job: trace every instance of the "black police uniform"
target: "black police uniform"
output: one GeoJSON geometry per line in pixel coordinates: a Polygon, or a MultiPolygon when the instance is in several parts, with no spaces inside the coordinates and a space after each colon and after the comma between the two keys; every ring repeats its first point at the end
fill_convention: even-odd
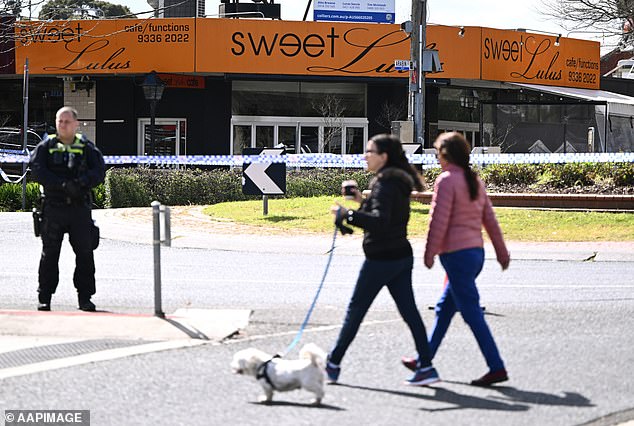
{"type": "Polygon", "coordinates": [[[95,270],[93,252],[94,229],[91,214],[92,195],[90,190],[105,180],[105,166],[102,154],[91,141],[87,140],[83,135],[77,134],[71,145],[63,144],[54,134],[38,144],[31,157],[30,166],[34,179],[43,186],[44,192],[41,231],[43,249],[39,267],[39,310],[50,310],[51,295],[55,293],[59,279],[59,257],[64,234],[69,233],[69,240],[76,257],[76,264],[73,281],[78,294],[79,309],[94,310],[94,306],[89,300],[95,292],[95,270]]]}

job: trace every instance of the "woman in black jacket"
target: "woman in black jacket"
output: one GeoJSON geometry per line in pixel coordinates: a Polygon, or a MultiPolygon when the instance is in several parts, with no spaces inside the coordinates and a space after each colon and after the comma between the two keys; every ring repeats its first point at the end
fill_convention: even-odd
{"type": "Polygon", "coordinates": [[[345,319],[335,346],[329,354],[326,369],[328,380],[332,383],[337,382],[341,370],[339,366],[348,347],[354,338],[367,311],[383,286],[387,287],[401,315],[412,333],[419,356],[415,375],[405,382],[411,385],[426,385],[439,381],[438,374],[432,365],[426,331],[415,301],[412,286],[413,252],[407,237],[407,226],[410,215],[410,194],[413,189],[422,190],[422,183],[419,174],[408,162],[399,139],[391,135],[383,134],[372,137],[366,145],[365,157],[369,170],[377,174],[370,184],[370,195],[364,200],[357,188],[353,190],[355,199],[361,204],[358,210],[348,210],[338,205],[333,206],[332,211],[338,221],[364,229],[363,248],[366,257],[360,271],[353,294],[349,303],[345,319]]]}

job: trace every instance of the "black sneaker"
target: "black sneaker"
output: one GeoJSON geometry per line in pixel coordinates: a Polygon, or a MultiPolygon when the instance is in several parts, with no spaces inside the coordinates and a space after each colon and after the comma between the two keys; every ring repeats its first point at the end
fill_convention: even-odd
{"type": "Polygon", "coordinates": [[[96,307],[94,303],[89,300],[80,302],[79,303],[78,309],[87,312],[94,312],[96,311],[96,307]]]}
{"type": "Polygon", "coordinates": [[[40,311],[49,311],[51,310],[50,303],[38,303],[37,310],[40,311]]]}

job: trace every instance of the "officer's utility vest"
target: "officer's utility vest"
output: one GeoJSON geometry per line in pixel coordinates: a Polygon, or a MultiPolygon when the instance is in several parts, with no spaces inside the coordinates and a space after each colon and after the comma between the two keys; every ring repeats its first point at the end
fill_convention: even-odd
{"type": "MultiPolygon", "coordinates": [[[[85,157],[87,145],[82,134],[76,134],[73,143],[69,145],[60,142],[55,134],[49,136],[47,144],[48,151],[47,166],[52,173],[64,180],[71,180],[79,177],[85,170],[87,166],[85,157]]],[[[45,192],[46,197],[50,200],[66,200],[66,193],[60,188],[48,188],[45,192]]],[[[86,189],[86,197],[90,193],[89,189],[86,189]]]]}
{"type": "Polygon", "coordinates": [[[81,169],[86,167],[84,155],[86,144],[83,140],[83,135],[76,133],[73,143],[69,145],[60,142],[55,134],[49,136],[48,149],[49,155],[47,163],[49,170],[58,176],[64,179],[70,179],[77,178],[81,172],[81,169]]]}

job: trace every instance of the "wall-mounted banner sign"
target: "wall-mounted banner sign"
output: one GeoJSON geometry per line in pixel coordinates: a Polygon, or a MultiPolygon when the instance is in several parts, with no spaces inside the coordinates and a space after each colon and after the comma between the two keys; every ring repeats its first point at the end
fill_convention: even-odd
{"type": "Polygon", "coordinates": [[[410,46],[409,35],[400,30],[400,26],[389,24],[382,25],[345,23],[307,22],[268,20],[209,19],[197,21],[197,47],[196,66],[199,71],[223,73],[319,76],[372,77],[396,77],[407,78],[409,72],[395,70],[394,60],[408,58],[410,46]],[[210,40],[205,44],[199,40],[210,40]]]}
{"type": "MultiPolygon", "coordinates": [[[[160,73],[281,75],[341,77],[376,77],[409,78],[409,71],[403,65],[410,55],[410,36],[394,24],[375,25],[366,23],[334,22],[306,22],[271,20],[189,18],[164,19],[80,20],[46,22],[36,21],[15,23],[16,64],[21,65],[28,56],[31,74],[65,75],[108,74],[143,74],[155,70],[160,73]]],[[[502,30],[480,27],[461,27],[428,25],[425,49],[437,51],[441,72],[427,72],[433,78],[484,80],[593,89],[598,89],[600,80],[600,46],[598,42],[559,37],[514,30],[502,30]]],[[[201,87],[202,78],[173,78],[172,84],[179,87],[201,87]]],[[[23,66],[17,66],[15,72],[23,73],[23,66]]],[[[349,0],[341,3],[359,4],[349,0]]]]}
{"type": "MultiPolygon", "coordinates": [[[[195,20],[190,18],[178,18],[174,19],[162,19],[86,20],[17,22],[15,26],[16,42],[16,62],[23,65],[25,57],[29,57],[30,73],[35,74],[93,74],[144,73],[154,70],[165,72],[193,72],[195,51],[195,20]]],[[[17,67],[20,73],[23,67],[17,67]]]]}
{"type": "Polygon", "coordinates": [[[365,22],[380,23],[395,23],[395,0],[315,0],[314,11],[314,21],[321,21],[365,22]]]}
{"type": "Polygon", "coordinates": [[[600,48],[599,43],[589,41],[549,36],[518,31],[498,30],[487,28],[482,28],[481,65],[481,79],[486,80],[595,89],[599,89],[600,81],[600,48]]]}

